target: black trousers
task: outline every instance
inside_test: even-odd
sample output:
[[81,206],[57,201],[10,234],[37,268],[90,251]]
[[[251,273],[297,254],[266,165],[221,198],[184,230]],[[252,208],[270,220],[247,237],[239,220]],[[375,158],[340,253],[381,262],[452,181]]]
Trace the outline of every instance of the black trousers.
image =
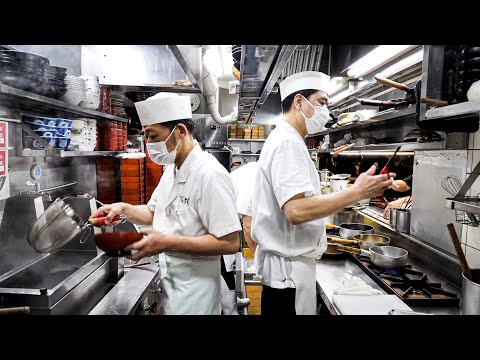
[[261,301],[261,314],[268,316],[292,315],[296,315],[295,304],[295,295],[296,289],[292,288],[278,289],[263,285]]

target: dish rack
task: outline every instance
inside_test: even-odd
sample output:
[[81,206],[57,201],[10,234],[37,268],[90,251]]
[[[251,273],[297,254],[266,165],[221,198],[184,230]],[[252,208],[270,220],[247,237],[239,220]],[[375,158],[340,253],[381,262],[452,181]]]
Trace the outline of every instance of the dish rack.
[[[442,187],[452,195],[453,197],[446,199],[446,207],[455,210],[455,217],[457,222],[471,226],[478,227],[480,224],[480,193],[475,196],[465,196],[480,174],[480,162],[479,162],[461,187],[458,190],[458,184],[456,180],[451,180],[455,177],[447,177],[442,182]],[[449,187],[448,184],[445,188],[445,182],[447,178],[451,178],[446,182],[452,184],[456,182],[457,186]]]

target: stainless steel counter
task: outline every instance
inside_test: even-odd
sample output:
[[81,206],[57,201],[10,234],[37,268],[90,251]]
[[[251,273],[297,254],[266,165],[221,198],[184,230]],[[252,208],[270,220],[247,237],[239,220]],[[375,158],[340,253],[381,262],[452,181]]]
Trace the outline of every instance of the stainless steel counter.
[[[158,263],[154,263],[137,267],[133,267],[128,270],[123,277],[92,310],[88,315],[125,315],[143,313],[156,312],[152,307],[153,302],[157,302],[158,299],[148,302],[152,295],[156,297],[160,296],[159,283],[159,268]],[[151,259],[142,259],[141,262],[147,262]]]
[[[339,313],[332,303],[333,290],[340,286],[345,272],[351,272],[353,276],[357,276],[375,289],[379,290],[384,294],[388,294],[378,285],[356,264],[348,257],[330,258],[325,257],[317,261],[316,269],[317,291],[326,305],[331,314],[337,315]],[[444,279],[440,278],[435,274],[415,261],[409,260],[409,262],[416,270],[424,272],[432,282],[441,282],[445,290],[453,292],[460,296],[460,290],[448,282]],[[410,306],[414,311],[439,315],[459,315],[460,311],[459,307],[418,306]]]
[[382,292],[383,295],[387,293],[378,285],[359,267],[347,256],[338,258],[331,258],[323,257],[319,260],[317,260],[316,268],[317,290],[331,314],[338,315],[339,313],[332,302],[332,298],[334,289],[340,286],[346,272],[351,272],[352,275],[358,277],[374,288]]

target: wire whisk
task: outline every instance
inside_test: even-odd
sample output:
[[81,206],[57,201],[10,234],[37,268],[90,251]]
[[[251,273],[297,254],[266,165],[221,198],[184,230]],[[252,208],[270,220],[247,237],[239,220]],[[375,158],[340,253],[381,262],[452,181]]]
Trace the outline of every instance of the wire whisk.
[[462,184],[460,180],[457,176],[447,176],[442,180],[441,184],[442,188],[446,191],[453,197],[457,195],[460,190],[462,186]]

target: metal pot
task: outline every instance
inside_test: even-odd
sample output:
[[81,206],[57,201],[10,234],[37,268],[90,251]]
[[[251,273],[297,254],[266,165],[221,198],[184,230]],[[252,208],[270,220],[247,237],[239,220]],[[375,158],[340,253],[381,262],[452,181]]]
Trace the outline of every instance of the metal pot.
[[320,178],[320,182],[328,182],[329,176],[333,175],[333,173],[327,169],[322,169],[324,170],[318,170],[318,171]]
[[409,233],[410,231],[410,226],[411,210],[409,209],[391,209],[391,215],[390,213],[391,219],[391,224],[395,230],[401,232],[405,233]]
[[361,223],[342,223],[337,227],[339,230],[339,234],[341,238],[348,239],[354,239],[354,236],[362,234],[373,234],[373,230],[374,230],[372,226],[363,224]]
[[[321,255],[324,256],[341,256],[345,255],[345,252],[343,252],[337,249],[337,247],[335,243],[327,242],[327,250]],[[328,237],[328,241],[330,241],[333,239],[329,238]]]
[[368,250],[374,246],[388,246],[390,242],[390,238],[382,235],[372,234],[363,234],[361,235],[356,235],[353,240],[345,239],[341,239],[329,238],[330,242],[335,244],[350,245],[356,245],[360,248],[364,250]]
[[355,209],[353,208],[344,208],[338,212],[327,217],[325,220],[327,223],[332,224],[355,223],[357,220],[357,213]]
[[401,268],[405,266],[407,261],[408,256],[408,252],[404,249],[398,247],[388,246],[375,246],[371,247],[369,251],[361,249],[358,249],[341,245],[337,245],[337,249],[339,250],[367,256],[374,265],[384,268]]
[[461,309],[462,315],[480,315],[480,269],[471,269],[472,276],[472,280],[466,278],[462,272],[462,288]]
[[[97,218],[84,222],[75,212],[71,206],[64,201],[64,199],[57,198],[32,225],[27,237],[28,242],[37,252],[48,253],[60,248],[85,230],[91,228],[91,226],[99,226],[104,225],[105,217]],[[120,220],[125,221],[125,217],[117,216],[114,221]],[[85,239],[86,232],[80,241]]]
[[368,250],[372,247],[375,246],[388,246],[390,243],[390,238],[386,236],[377,234],[361,234],[359,235],[353,236],[355,240],[359,241],[361,245],[361,249]]

